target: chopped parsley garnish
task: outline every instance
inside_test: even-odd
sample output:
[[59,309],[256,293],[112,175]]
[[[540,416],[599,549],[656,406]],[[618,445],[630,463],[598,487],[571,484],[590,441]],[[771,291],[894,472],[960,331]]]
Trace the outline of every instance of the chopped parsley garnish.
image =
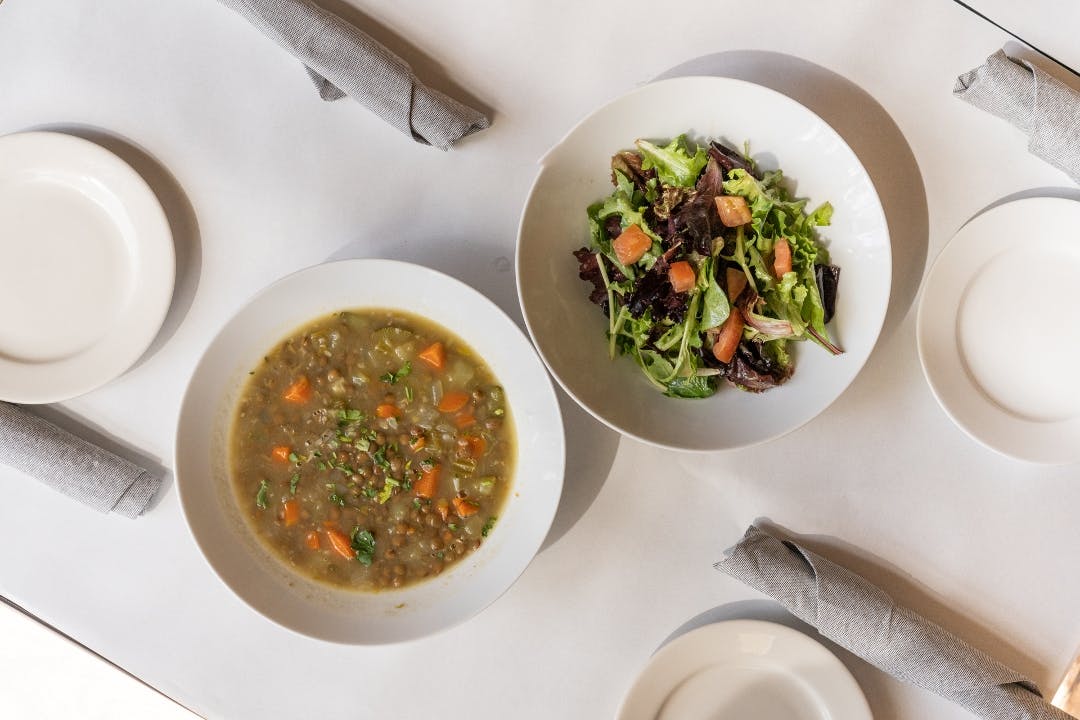
[[330,502],[334,503],[344,508],[346,504],[345,498],[340,495],[335,491],[329,495]]
[[402,489],[405,491],[410,491],[412,488],[412,481],[407,476],[402,483]]
[[379,493],[372,487],[369,486],[364,488],[364,493],[366,497],[373,499],[377,497]]
[[260,509],[267,509],[267,499],[269,488],[268,480],[264,479],[261,481],[259,489],[256,496],[256,506]]
[[457,531],[457,525],[454,523],[448,523],[448,528],[453,531]]
[[415,509],[419,509],[421,506],[421,502],[418,498],[413,500],[413,505]]
[[404,388],[405,401],[411,403],[414,397],[413,391],[410,385]]
[[295,495],[297,491],[300,478],[300,473],[296,473],[291,476],[290,481],[290,494]]
[[372,456],[372,460],[377,466],[387,472],[390,468],[390,463],[386,458],[387,446],[380,446]]
[[380,380],[388,384],[394,385],[411,373],[411,362],[407,362],[396,372],[388,372],[380,376]]
[[289,462],[294,463],[299,463],[300,461],[298,455],[294,452],[290,452],[288,456]]
[[358,438],[354,441],[354,445],[361,451],[366,452],[370,450],[371,441],[364,437],[360,437],[362,438]]
[[383,487],[381,491],[378,495],[377,500],[380,504],[385,504],[390,498],[395,487],[399,487],[400,483],[396,480],[389,477],[385,479]]
[[485,522],[482,528],[481,533],[483,537],[487,537],[493,528],[497,520],[497,516],[492,515]]
[[363,419],[364,415],[361,411],[356,409],[346,408],[338,412],[338,420],[344,422],[356,422]]
[[320,471],[324,471],[327,469],[327,465],[325,462],[319,461],[321,462],[318,462],[317,466]]
[[370,531],[361,529],[359,526],[355,526],[351,533],[351,546],[356,552],[356,558],[363,565],[370,566],[373,560],[375,551],[375,539]]
[[352,442],[352,438],[345,434],[340,433],[336,436],[339,442],[347,444]]

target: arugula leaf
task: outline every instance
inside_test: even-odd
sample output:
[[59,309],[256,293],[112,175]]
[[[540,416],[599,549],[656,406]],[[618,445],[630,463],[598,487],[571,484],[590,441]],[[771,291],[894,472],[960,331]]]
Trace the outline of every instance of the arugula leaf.
[[256,496],[256,506],[260,509],[267,509],[267,497],[269,489],[269,482],[265,479],[261,479],[260,486]]
[[356,559],[362,564],[369,567],[373,561],[376,548],[376,542],[374,536],[370,531],[360,528],[360,526],[355,526],[352,531],[350,536],[351,546],[356,552]]
[[720,287],[715,278],[714,268],[715,262],[706,260],[704,273],[707,283],[702,300],[702,312],[699,330],[703,331],[720,326],[726,321],[730,314],[731,310],[726,292]]
[[643,158],[642,168],[646,170],[655,168],[662,184],[683,187],[693,187],[708,161],[708,152],[703,148],[699,148],[692,156],[687,147],[686,134],[677,137],[664,147],[659,147],[645,140],[638,140],[636,144]]
[[671,397],[684,398],[704,398],[713,395],[717,390],[717,384],[714,376],[706,376],[695,375],[685,378],[679,377],[668,383],[665,394]]

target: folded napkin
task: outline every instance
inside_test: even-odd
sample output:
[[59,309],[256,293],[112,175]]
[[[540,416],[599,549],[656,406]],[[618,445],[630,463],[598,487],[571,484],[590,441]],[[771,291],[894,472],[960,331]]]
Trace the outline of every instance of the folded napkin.
[[113,511],[133,519],[142,513],[159,486],[160,480],[148,471],[10,404],[0,402],[0,462],[37,478],[49,486],[102,512]]
[[779,601],[791,613],[815,627],[824,636],[895,677],[934,692],[990,720],[1071,720],[1070,716],[1046,702],[1033,682],[909,609],[898,605],[881,589],[848,570],[789,541],[784,541],[757,526],[751,526],[743,537],[715,567]]
[[1009,121],[1029,136],[1029,151],[1065,172],[1076,181],[1080,183],[1080,94],[1060,81],[1025,61],[1010,58],[1000,49],[981,66],[958,77],[953,94],[973,105]]
[[406,62],[351,24],[307,0],[219,0],[223,4],[234,10],[304,64],[324,100],[336,100],[349,95],[394,127],[421,142],[446,150],[461,138],[489,126],[489,119],[481,113],[421,83]]

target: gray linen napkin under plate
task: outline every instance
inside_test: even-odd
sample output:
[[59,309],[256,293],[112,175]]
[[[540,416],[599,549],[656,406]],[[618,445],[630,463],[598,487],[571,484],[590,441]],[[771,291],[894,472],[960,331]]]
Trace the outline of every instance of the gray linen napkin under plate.
[[133,519],[143,512],[159,485],[160,479],[148,471],[11,404],[0,402],[0,462],[39,479],[51,487],[102,512],[113,511]]
[[489,126],[489,119],[481,113],[421,83],[407,63],[359,29],[308,0],[218,0],[224,5],[234,10],[304,64],[324,100],[337,100],[348,94],[395,128],[419,141],[445,150],[463,137]]
[[751,526],[743,537],[715,567],[779,601],[790,613],[815,627],[824,636],[895,677],[941,695],[990,720],[1070,720],[1070,716],[1046,702],[1033,682],[909,609],[896,604],[885,592],[865,579],[791,541],[785,541],[756,526]]
[[1007,120],[1029,136],[1029,151],[1063,171],[1080,183],[1080,93],[1026,61],[1010,58],[1000,49],[981,66],[958,77],[953,94],[974,106]]

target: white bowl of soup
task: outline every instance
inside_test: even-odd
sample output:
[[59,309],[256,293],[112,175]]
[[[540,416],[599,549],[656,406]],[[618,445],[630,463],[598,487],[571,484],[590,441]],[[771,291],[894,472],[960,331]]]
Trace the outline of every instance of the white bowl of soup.
[[340,643],[379,644],[418,638],[467,620],[501,595],[526,568],[547,534],[558,504],[564,472],[564,438],[557,400],[543,365],[519,328],[486,297],[456,280],[424,267],[387,260],[349,260],[308,268],[272,284],[236,313],[211,343],[193,374],[180,414],[174,462],[181,505],[194,538],[214,571],[240,598],[269,619],[302,634]]

